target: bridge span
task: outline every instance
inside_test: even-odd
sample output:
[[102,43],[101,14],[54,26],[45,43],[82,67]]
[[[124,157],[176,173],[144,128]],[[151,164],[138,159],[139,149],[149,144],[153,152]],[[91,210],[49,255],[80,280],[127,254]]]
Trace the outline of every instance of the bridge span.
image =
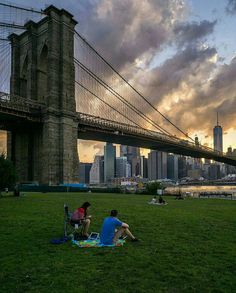
[[200,145],[196,145],[188,141],[180,139],[174,136],[170,136],[160,133],[140,128],[136,126],[132,126],[128,124],[115,122],[110,120],[82,113],[77,113],[78,117],[78,138],[86,140],[95,140],[127,145],[134,146],[171,153],[198,158],[202,158],[209,159],[231,165],[236,166],[236,159],[228,157],[224,154],[207,147]]
[[[76,118],[78,125],[78,139],[91,140],[95,140],[139,147],[187,156],[209,159],[231,165],[236,166],[236,159],[228,157],[223,153],[214,150],[205,146],[195,144],[189,141],[165,134],[124,123],[118,122],[92,115],[77,112],[74,118]],[[18,125],[18,127],[28,123],[41,125],[43,123],[48,114],[48,110],[45,104],[35,101],[23,98],[16,95],[12,95],[4,93],[0,93],[0,123],[2,129],[10,130]]]

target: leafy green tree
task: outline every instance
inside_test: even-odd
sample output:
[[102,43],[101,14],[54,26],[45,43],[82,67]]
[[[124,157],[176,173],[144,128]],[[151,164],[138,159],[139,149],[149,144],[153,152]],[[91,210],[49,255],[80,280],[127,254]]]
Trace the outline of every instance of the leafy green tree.
[[157,192],[157,189],[162,189],[162,187],[161,182],[149,182],[146,186],[147,193],[150,194],[155,194],[156,196]]
[[15,168],[12,162],[6,158],[4,154],[2,153],[0,156],[0,192],[5,188],[9,188],[13,187],[17,179],[16,172]]

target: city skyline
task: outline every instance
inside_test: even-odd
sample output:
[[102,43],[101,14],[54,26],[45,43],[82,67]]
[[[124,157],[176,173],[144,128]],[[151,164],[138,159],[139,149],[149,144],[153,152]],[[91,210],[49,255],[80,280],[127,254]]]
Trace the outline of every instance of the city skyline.
[[[104,148],[104,156],[95,156],[94,163],[81,163],[82,167],[80,169],[80,183],[101,184],[119,184],[123,181],[127,182],[131,181],[135,182],[140,181],[146,182],[148,180],[164,180],[181,181],[185,182],[191,180],[208,180],[227,179],[235,177],[236,167],[231,166],[208,160],[202,160],[198,158],[193,158],[155,150],[150,151],[147,159],[140,155],[139,148],[134,148],[123,145],[120,146],[120,155],[116,156],[114,145],[108,142]],[[228,148],[228,155],[230,156],[235,155],[236,149]],[[87,180],[89,176],[91,180]]]
[[[215,1],[191,0],[167,1],[142,1],[139,6],[134,4],[138,1],[131,0],[119,2],[102,0],[98,1],[81,1],[77,3],[73,1],[54,1],[49,3],[70,10],[79,22],[77,29],[134,85],[159,109],[193,138],[196,134],[202,144],[206,143],[213,148],[213,138],[212,129],[215,124],[215,117],[217,110],[221,117],[221,124],[223,128],[224,144],[224,152],[230,146],[236,149],[236,130],[235,126],[236,118],[234,111],[236,105],[235,90],[236,58],[236,41],[231,36],[236,23],[236,0]],[[105,143],[84,141],[79,144],[79,155],[82,162],[91,162],[96,154],[100,153]],[[23,1],[15,0],[14,4],[30,6],[40,9],[45,8],[46,1]],[[5,134],[0,132],[0,148],[3,149],[5,142]],[[142,154],[147,155],[148,150],[141,150]],[[160,119],[154,115],[153,119]]]

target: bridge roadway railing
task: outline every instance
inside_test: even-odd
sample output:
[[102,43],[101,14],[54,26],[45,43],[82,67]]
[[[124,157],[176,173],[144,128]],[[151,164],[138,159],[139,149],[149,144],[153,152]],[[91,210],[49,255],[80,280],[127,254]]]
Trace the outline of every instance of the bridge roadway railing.
[[25,117],[29,116],[33,116],[36,114],[40,114],[43,105],[35,101],[29,99],[23,98],[17,95],[10,94],[2,92],[0,92],[0,112],[15,114],[17,116]]
[[77,114],[78,116],[79,122],[89,126],[92,126],[106,128],[113,131],[118,134],[125,132],[132,134],[144,135],[144,136],[160,140],[164,142],[168,142],[172,144],[177,144],[182,147],[191,148],[194,150],[204,151],[204,152],[218,156],[222,156],[223,157],[227,155],[222,152],[216,151],[208,147],[200,145],[201,144],[197,145],[189,141],[177,138],[176,136],[171,136],[161,133],[150,130],[146,130],[146,129],[131,125],[119,122],[113,121],[107,119],[92,115],[78,112]]

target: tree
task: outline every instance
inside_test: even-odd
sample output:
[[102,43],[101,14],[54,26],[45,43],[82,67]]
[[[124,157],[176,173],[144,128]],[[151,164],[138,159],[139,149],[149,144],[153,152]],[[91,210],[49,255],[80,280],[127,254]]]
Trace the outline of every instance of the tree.
[[149,195],[150,194],[155,194],[156,196],[157,192],[157,189],[163,189],[161,183],[162,182],[151,182],[147,184],[146,189]]
[[13,187],[17,179],[16,172],[15,168],[12,162],[6,158],[6,156],[2,153],[0,156],[0,191],[4,189],[5,188],[9,188]]

